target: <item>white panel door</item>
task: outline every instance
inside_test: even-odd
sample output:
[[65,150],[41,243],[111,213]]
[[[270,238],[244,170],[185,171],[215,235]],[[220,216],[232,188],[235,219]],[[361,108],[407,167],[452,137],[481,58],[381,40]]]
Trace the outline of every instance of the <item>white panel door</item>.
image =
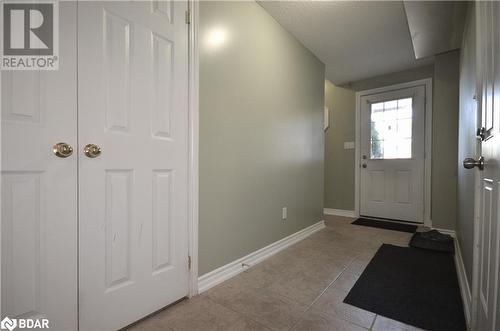
[[425,109],[425,86],[419,86],[375,94],[361,97],[361,147],[360,214],[364,216],[416,222],[423,222],[424,204],[424,131]]
[[482,126],[485,140],[481,144],[482,154],[485,161],[484,170],[479,172],[481,187],[479,207],[480,212],[479,216],[478,251],[476,263],[478,267],[477,287],[475,298],[477,314],[477,330],[486,331],[500,330],[499,282],[500,246],[500,215],[499,211],[500,199],[499,191],[500,187],[500,22],[500,3],[495,1],[486,1],[482,2],[476,2],[478,38],[478,79],[480,86]]
[[[76,32],[76,2],[63,2],[59,4],[60,10],[60,66],[58,71],[2,71],[1,76],[2,95],[1,104],[1,258],[1,318],[48,318],[51,330],[75,330],[77,326],[77,147]],[[54,144],[64,142],[74,147],[76,152],[65,158],[56,157],[52,150]]]
[[187,295],[188,290],[187,199],[188,134],[188,26],[185,22],[186,1],[135,1],[91,2],[81,1],[78,8],[79,139],[82,149],[85,144],[97,144],[103,152],[94,159],[82,154],[79,165],[80,283],[80,330],[102,331],[119,329]]

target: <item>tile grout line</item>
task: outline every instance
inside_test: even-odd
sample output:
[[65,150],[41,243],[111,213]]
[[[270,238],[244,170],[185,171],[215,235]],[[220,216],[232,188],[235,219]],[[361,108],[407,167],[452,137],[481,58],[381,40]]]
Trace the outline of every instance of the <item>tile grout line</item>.
[[272,330],[271,328],[265,325],[260,322],[255,320],[252,316],[245,313],[243,313],[232,308],[227,306],[226,305],[207,295],[206,298],[211,301],[217,304],[222,306],[227,309],[228,309],[242,317],[246,318],[259,325],[264,327],[265,328],[270,331]]
[[[349,259],[349,261],[346,265],[341,271],[325,288],[309,305],[304,305],[305,309],[301,314],[297,321],[298,322],[293,323],[291,327],[286,330],[290,330],[294,328],[297,324],[301,322],[306,312],[308,312],[311,308],[327,290],[331,287],[334,282],[338,280],[343,273],[344,273],[357,257],[356,256]],[[206,296],[209,300],[222,306],[244,317],[248,318],[254,322],[269,329],[267,326],[255,320],[249,315],[236,310],[213,298]],[[282,298],[294,303],[298,304],[300,303],[295,302],[290,298],[280,295]],[[257,294],[260,290],[256,290]],[[353,323],[348,321],[346,322]]]
[[[342,270],[325,288],[312,302],[312,303],[308,305],[306,309],[303,313],[302,315],[309,311],[312,307],[324,294],[346,271],[352,264],[355,260],[359,258],[356,254],[356,256],[352,258],[350,258],[350,260]],[[347,322],[360,327],[364,329],[366,329],[366,328],[351,321],[338,317],[340,319]],[[292,327],[287,330],[291,330],[301,321],[300,319],[295,323],[294,323]],[[374,323],[377,315],[375,313],[375,317],[372,322],[371,326],[366,330],[370,330]]]
[[[344,274],[349,267],[357,258],[357,256],[353,258],[352,257],[349,263],[343,269],[339,274],[317,297],[308,307],[304,313],[310,310],[312,307],[320,298],[333,284],[336,281]],[[342,320],[367,330],[371,330],[373,327],[376,319],[378,315],[374,314],[375,316],[369,328],[366,328],[352,321],[348,320],[345,319],[341,317],[336,317]],[[330,316],[328,313],[326,315]],[[298,322],[294,325],[295,326]]]
[[312,307],[319,299],[330,287],[345,271],[347,269],[354,259],[353,257],[351,260],[333,280],[328,284],[325,288],[307,307],[302,314],[300,319],[291,326],[288,330],[291,330],[297,325],[301,322],[302,318]]
[[332,282],[329,283],[326,287],[313,301],[308,307],[306,310],[307,312],[319,299],[332,285],[335,281],[337,281],[340,277],[347,269],[352,263],[355,259],[356,258],[352,258],[350,261],[335,278]]
[[369,330],[373,330],[374,325],[376,320],[379,315],[377,314],[375,314],[375,318],[374,318],[370,327]]

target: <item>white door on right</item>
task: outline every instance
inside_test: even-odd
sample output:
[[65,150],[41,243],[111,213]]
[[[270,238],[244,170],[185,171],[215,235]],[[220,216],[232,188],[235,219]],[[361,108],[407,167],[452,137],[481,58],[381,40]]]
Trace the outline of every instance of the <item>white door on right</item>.
[[422,223],[424,212],[424,159],[425,85],[395,90],[361,97],[361,147],[360,206],[360,215],[364,216]]
[[477,308],[477,321],[476,330],[485,331],[500,330],[499,280],[500,250],[500,224],[499,213],[500,197],[499,193],[500,185],[500,63],[500,3],[495,1],[476,2],[478,36],[478,76],[480,84],[481,108],[481,117],[483,136],[481,147],[484,160],[484,171],[479,171],[480,187],[479,204],[478,251],[476,262],[478,266],[477,279],[477,287],[475,297]]

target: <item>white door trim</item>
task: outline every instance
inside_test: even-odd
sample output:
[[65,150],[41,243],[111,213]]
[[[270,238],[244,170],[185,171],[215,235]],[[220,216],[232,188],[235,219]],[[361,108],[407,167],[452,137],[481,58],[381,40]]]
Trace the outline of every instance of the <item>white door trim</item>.
[[360,109],[361,105],[360,101],[361,97],[373,94],[387,92],[393,90],[408,88],[419,86],[425,86],[425,144],[424,189],[424,225],[432,228],[431,211],[431,173],[432,163],[431,164],[432,155],[432,78],[428,78],[419,80],[367,90],[360,91],[356,92],[355,134],[355,210],[355,214],[358,218],[360,214],[360,164],[361,122]]
[[188,108],[189,116],[189,129],[188,127],[189,145],[188,194],[188,250],[190,258],[189,289],[189,298],[198,294],[198,212],[199,190],[199,108],[199,53],[198,40],[199,18],[199,1],[193,0],[188,0],[188,6],[190,13],[189,36],[189,104]]

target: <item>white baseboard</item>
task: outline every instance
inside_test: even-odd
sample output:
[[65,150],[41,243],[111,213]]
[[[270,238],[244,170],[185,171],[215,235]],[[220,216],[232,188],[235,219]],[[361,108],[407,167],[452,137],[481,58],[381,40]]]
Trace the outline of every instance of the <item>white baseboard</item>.
[[[451,236],[456,239],[456,232],[453,230],[437,228],[433,228],[432,226],[432,229],[437,230],[441,233],[450,235]],[[456,243],[456,240],[455,241]]]
[[457,238],[455,237],[454,243],[455,241],[455,262],[461,293],[462,298],[464,307],[464,311],[467,323],[470,327],[471,319],[472,297],[471,293],[471,289],[469,285],[464,264],[461,253],[461,249]]
[[248,268],[253,266],[286,248],[302,240],[325,227],[324,221],[320,221],[308,227],[258,250],[214,270],[198,278],[198,291],[201,293],[235,276]]
[[355,218],[356,216],[355,211],[353,210],[344,210],[336,209],[324,208],[323,211],[323,213],[327,215],[331,215],[338,216]]
[[471,320],[472,298],[471,289],[469,285],[464,264],[461,253],[461,249],[455,231],[447,229],[433,228],[444,234],[449,234],[454,238],[455,252],[455,263],[461,294],[462,299],[464,307],[464,311],[466,320],[468,326],[470,326]]

